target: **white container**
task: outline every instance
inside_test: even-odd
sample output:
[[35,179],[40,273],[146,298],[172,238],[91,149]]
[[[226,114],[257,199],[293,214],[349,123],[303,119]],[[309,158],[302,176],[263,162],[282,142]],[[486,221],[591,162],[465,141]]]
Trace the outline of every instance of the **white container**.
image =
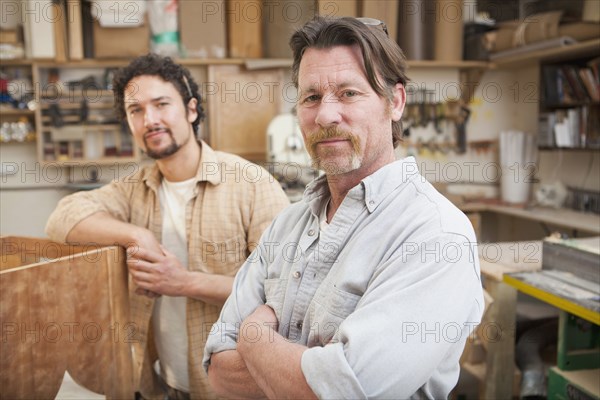
[[103,151],[103,146],[100,133],[95,131],[86,131],[85,134],[84,148],[85,158],[92,160],[98,159],[102,157]]
[[501,186],[501,198],[504,202],[516,204],[520,204],[527,203],[529,199],[531,188],[531,182],[533,178],[533,173],[530,168],[514,165],[510,167],[502,167]]

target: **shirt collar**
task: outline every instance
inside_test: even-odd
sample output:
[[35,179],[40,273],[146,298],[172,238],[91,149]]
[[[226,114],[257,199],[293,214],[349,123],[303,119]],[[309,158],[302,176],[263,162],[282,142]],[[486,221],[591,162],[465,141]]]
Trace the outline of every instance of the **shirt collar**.
[[[387,196],[398,187],[408,183],[415,175],[418,175],[418,167],[414,157],[407,157],[384,166],[370,175],[366,177],[356,186],[349,191],[347,196],[351,198],[364,201],[366,208],[372,213]],[[323,175],[310,182],[307,186],[303,196],[303,200],[309,207],[314,215],[318,217],[325,200],[330,198],[329,188],[327,184],[326,176]]]
[[[221,181],[220,177],[221,175],[219,170],[221,166],[219,164],[217,154],[206,142],[200,140],[198,141],[201,148],[201,156],[199,166],[196,175],[196,181],[199,182],[206,181],[214,185],[218,185]],[[154,165],[143,173],[142,179],[146,184],[147,186],[156,191],[160,185],[163,177],[156,163]]]

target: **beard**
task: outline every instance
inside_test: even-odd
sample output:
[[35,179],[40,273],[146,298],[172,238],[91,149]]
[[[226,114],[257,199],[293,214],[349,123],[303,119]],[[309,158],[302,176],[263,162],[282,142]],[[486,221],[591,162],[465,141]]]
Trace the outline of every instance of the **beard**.
[[[322,170],[328,175],[339,175],[347,173],[357,169],[361,167],[362,161],[360,154],[360,143],[358,138],[350,132],[342,130],[337,127],[322,128],[308,136],[306,140],[306,148],[312,160],[312,164],[313,168]],[[342,150],[327,148],[323,146],[319,149],[319,142],[325,140],[334,138],[345,139],[350,142],[351,148]]]
[[160,150],[154,150],[149,147],[146,137],[143,138],[146,151],[146,154],[151,158],[155,160],[163,159],[172,155],[176,153],[183,145],[177,144],[170,130],[167,130],[171,143],[167,147]]

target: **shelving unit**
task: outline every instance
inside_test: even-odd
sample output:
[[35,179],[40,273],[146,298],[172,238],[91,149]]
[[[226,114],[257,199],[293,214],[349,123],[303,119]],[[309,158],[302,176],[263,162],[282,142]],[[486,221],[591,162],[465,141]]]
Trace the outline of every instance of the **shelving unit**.
[[[81,139],[68,141],[66,154],[61,154],[60,141],[50,150],[54,130],[48,111],[51,104],[44,89],[48,71],[55,68],[60,72],[77,70],[88,71],[122,67],[128,64],[129,60],[121,59],[86,59],[79,61],[56,62],[51,60],[7,60],[2,63],[3,70],[18,68],[28,70],[32,80],[38,84],[34,89],[38,106],[37,110],[9,110],[2,108],[2,120],[16,120],[21,117],[26,117],[35,127],[38,139],[37,150],[40,162],[89,162],[106,163],[137,161],[140,157],[139,149],[133,144],[131,153],[126,150],[124,154],[107,156],[102,151],[92,150],[94,146],[103,146],[100,136],[105,136],[110,130],[114,138],[110,144],[122,144],[129,136],[123,133],[120,125],[110,122],[80,123],[76,111],[80,104],[71,94],[56,102],[65,113],[64,122],[68,125],[72,124],[81,127]],[[483,61],[455,61],[451,62],[429,61],[408,61],[409,69],[431,70],[440,69],[455,69],[459,71],[459,77],[462,90],[462,102],[467,105],[472,98],[478,83],[484,73],[489,69],[512,68],[541,62],[571,59],[592,54],[600,49],[600,38],[559,48],[547,49],[491,62]],[[203,84],[220,75],[224,71],[230,71],[239,77],[246,74],[261,73],[271,70],[274,77],[283,84],[281,70],[288,70],[292,64],[292,59],[262,59],[228,58],[220,59],[211,58],[207,59],[177,59],[176,61],[189,68],[199,83]],[[218,149],[234,152],[259,161],[264,154],[258,149],[264,140],[263,127],[271,114],[276,114],[279,110],[269,109],[252,130],[251,149],[245,153],[239,149],[221,133],[225,122],[228,127],[227,132],[231,132],[231,121],[222,101],[205,98],[208,108],[207,122],[203,126],[203,137]],[[88,103],[89,115],[103,112],[112,112],[112,91],[105,90],[97,94],[100,100]],[[84,146],[84,138],[91,135],[96,136],[97,141],[89,139]],[[238,130],[245,124],[242,120],[232,128]],[[549,147],[540,147],[543,151]]]
[[[35,111],[24,107],[30,106],[29,97],[33,100],[34,96],[32,92],[35,89],[24,82],[33,82],[34,79],[31,61],[26,60],[11,60],[0,65],[0,71],[9,78],[21,78],[24,80],[16,82],[16,86],[10,87],[8,91],[17,90],[21,92],[22,96],[19,106],[25,108],[16,108],[12,105],[8,103],[4,103],[0,104],[0,129],[2,129],[2,134],[0,137],[0,142],[7,143],[30,143],[36,141],[35,129],[36,115]],[[15,130],[21,131],[26,128],[21,128],[24,124],[29,132],[25,136],[21,133],[11,133]],[[21,124],[19,128],[16,124]]]
[[511,56],[495,60],[489,63],[489,68],[516,68],[548,61],[558,61],[568,59],[572,59],[598,52],[600,48],[600,38],[564,46],[535,51],[529,53]]
[[[571,150],[600,150],[600,99],[598,69],[600,62],[600,47],[591,48],[586,46],[579,46],[576,52],[570,51],[540,63],[540,98],[539,109],[540,115],[539,134],[539,143],[544,150],[560,149]],[[587,52],[582,51],[587,48]]]
[[106,89],[106,69],[119,67],[127,64],[123,60],[114,63],[99,61],[86,60],[82,62],[54,63],[41,62],[32,66],[39,76],[37,129],[38,135],[38,159],[43,163],[52,163],[68,165],[93,163],[99,165],[140,161],[140,153],[126,127],[122,126],[114,115],[113,104],[113,91]]

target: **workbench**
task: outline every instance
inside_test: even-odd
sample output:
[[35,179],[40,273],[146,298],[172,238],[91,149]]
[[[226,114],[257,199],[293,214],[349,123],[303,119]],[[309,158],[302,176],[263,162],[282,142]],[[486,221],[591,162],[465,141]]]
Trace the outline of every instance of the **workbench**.
[[597,282],[590,282],[565,271],[551,270],[544,270],[536,272],[523,272],[504,275],[503,282],[530,296],[534,297],[559,309],[559,327],[557,353],[557,366],[550,369],[548,377],[548,398],[557,399],[600,399],[600,288]]
[[541,270],[542,249],[542,241],[528,241],[524,242],[509,242],[480,244],[478,247],[483,287],[493,299],[485,315],[481,325],[484,329],[490,328],[485,336],[494,336],[486,344],[485,362],[477,363],[464,362],[461,367],[477,378],[481,382],[480,389],[480,397],[487,399],[511,399],[513,395],[513,390],[515,371],[515,320],[517,305],[517,289],[502,282],[505,274],[520,272],[529,272]]
[[536,206],[528,207],[513,206],[494,202],[468,202],[456,204],[467,216],[478,214],[481,226],[477,236],[479,243],[509,241],[540,240],[557,230],[571,237],[590,236],[600,236],[600,215],[592,213],[578,211],[562,208],[557,209],[553,208]]

